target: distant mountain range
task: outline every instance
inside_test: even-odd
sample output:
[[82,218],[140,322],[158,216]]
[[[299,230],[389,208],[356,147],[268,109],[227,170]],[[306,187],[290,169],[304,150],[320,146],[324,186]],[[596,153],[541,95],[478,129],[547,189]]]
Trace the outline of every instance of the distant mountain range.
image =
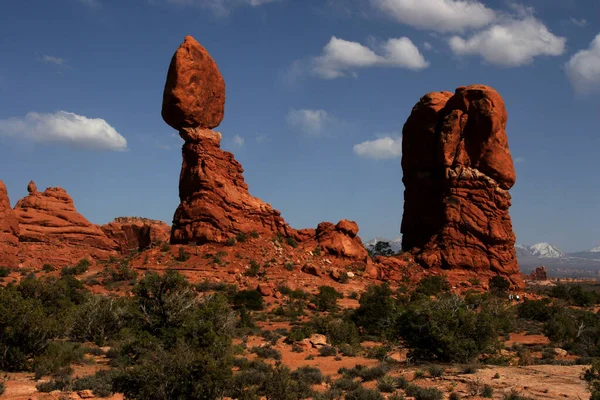
[[[586,251],[567,253],[556,246],[548,243],[538,243],[530,246],[517,244],[515,248],[520,267],[523,273],[527,273],[542,265],[545,265],[550,275],[555,276],[586,277],[595,277],[600,276],[600,246],[591,249]],[[381,241],[389,242],[391,247],[394,252],[400,252],[402,239],[401,236],[394,239],[377,238],[367,241],[364,246],[372,250],[376,244]]]

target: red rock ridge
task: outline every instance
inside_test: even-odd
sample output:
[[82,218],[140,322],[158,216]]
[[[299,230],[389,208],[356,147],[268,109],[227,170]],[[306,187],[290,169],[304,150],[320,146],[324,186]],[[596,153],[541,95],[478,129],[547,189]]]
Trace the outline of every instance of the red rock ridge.
[[68,265],[85,257],[96,259],[108,258],[112,255],[117,255],[117,245],[104,234],[100,227],[91,223],[76,211],[73,201],[63,188],[49,188],[42,192],[36,190],[32,181],[28,188],[30,194],[17,202],[14,211],[20,227],[19,261],[26,266],[40,267],[44,264],[48,263],[56,267]]
[[18,263],[18,252],[20,228],[17,218],[11,207],[6,187],[4,183],[0,180],[0,267],[16,267]]

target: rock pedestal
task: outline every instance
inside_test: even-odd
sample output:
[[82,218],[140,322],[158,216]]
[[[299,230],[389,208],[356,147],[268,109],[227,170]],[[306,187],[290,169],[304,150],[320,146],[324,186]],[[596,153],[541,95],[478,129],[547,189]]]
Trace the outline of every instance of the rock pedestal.
[[414,108],[403,129],[403,164],[405,195],[404,213],[401,230],[403,235],[403,250],[413,252],[418,263],[427,268],[464,269],[515,277],[520,273],[514,247],[515,239],[508,211],[511,204],[509,189],[514,185],[516,177],[506,133],[507,115],[502,97],[492,88],[480,85],[457,88],[455,95],[447,92],[430,93],[422,98]]
[[11,207],[6,187],[2,181],[0,181],[0,267],[16,267],[18,263],[18,252],[20,228],[17,218]]

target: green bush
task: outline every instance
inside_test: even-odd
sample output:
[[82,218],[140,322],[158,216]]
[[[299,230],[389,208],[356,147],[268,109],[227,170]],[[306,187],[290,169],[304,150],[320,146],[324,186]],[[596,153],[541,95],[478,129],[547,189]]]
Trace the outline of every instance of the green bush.
[[290,237],[287,237],[286,240],[287,244],[293,248],[297,248],[298,247],[298,243],[296,242],[294,238]]
[[337,304],[337,300],[343,298],[343,294],[336,291],[333,287],[329,286],[320,286],[317,294],[314,299],[314,303],[319,311],[334,311],[338,308]]
[[505,277],[499,276],[493,276],[489,281],[489,288],[490,292],[498,296],[504,296],[510,287],[510,283]]
[[65,342],[57,341],[49,344],[44,353],[34,358],[33,366],[35,373],[35,379],[39,379],[44,376],[54,375],[59,372],[61,368],[68,367],[74,363],[79,363],[83,362],[85,352],[80,343]]
[[384,400],[384,398],[378,391],[373,390],[360,387],[347,393],[345,397],[346,400]]
[[2,381],[0,381],[0,396],[4,394],[6,389],[6,386],[4,382]]
[[0,278],[4,278],[9,276],[10,272],[10,269],[6,267],[2,266],[4,267],[0,267]]
[[234,308],[238,309],[243,308],[250,310],[260,310],[264,309],[264,301],[262,295],[256,290],[244,290],[242,291],[238,291],[234,296],[233,300]]
[[244,243],[247,241],[248,237],[249,236],[245,233],[241,232],[242,233],[237,234],[235,240],[239,243]]
[[433,388],[424,388],[417,385],[411,384],[405,390],[407,395],[415,398],[415,400],[441,400],[444,398],[443,393],[439,389]]
[[176,258],[175,256],[176,261],[181,262],[185,262],[189,260],[190,259],[190,255],[186,252],[184,247],[182,246],[180,246],[178,250],[178,254]]
[[430,376],[435,378],[443,376],[444,372],[445,372],[444,368],[438,365],[433,365],[429,367],[428,370]]
[[252,260],[251,259],[249,268],[244,272],[244,275],[251,277],[255,277],[259,274],[260,270],[260,265],[254,260]]
[[314,385],[321,384],[325,379],[323,375],[319,369],[315,367],[309,366],[299,367],[299,368],[292,372],[292,378],[298,381],[304,382],[310,385]]
[[481,354],[493,350],[499,335],[502,316],[484,307],[477,311],[473,310],[459,297],[452,295],[445,295],[436,300],[423,298],[410,304],[400,317],[398,325],[398,333],[406,342],[410,350],[410,356],[416,359],[437,360],[444,362],[469,362]]
[[91,390],[96,397],[110,397],[113,393],[112,383],[115,375],[114,371],[108,370],[100,370],[95,374],[76,379],[73,383],[73,391]]
[[229,237],[225,243],[225,245],[231,247],[235,245],[236,243],[236,239],[234,237],[230,237],[230,239]]
[[397,388],[397,380],[394,378],[386,375],[377,380],[377,388],[380,392],[389,393],[394,393]]
[[280,351],[269,346],[260,347],[256,346],[250,350],[250,352],[255,353],[258,357],[268,359],[281,360],[282,356]]
[[337,350],[335,347],[324,345],[326,346],[323,346],[318,349],[319,355],[323,357],[332,356],[336,356],[337,354]]
[[354,311],[353,318],[357,325],[363,328],[366,333],[388,337],[394,337],[393,327],[398,314],[397,311],[398,308],[396,300],[392,297],[393,293],[388,284],[386,283],[379,285],[368,285],[365,292],[361,294],[359,301],[359,307]]
[[443,292],[447,292],[450,288],[450,286],[445,276],[435,276],[430,276],[422,278],[418,283],[416,287],[415,292],[423,294],[427,296],[431,296],[438,295]]
[[100,346],[104,345],[111,339],[115,338],[118,333],[126,326],[127,318],[131,315],[128,311],[128,301],[124,299],[113,298],[101,295],[95,295],[89,297],[85,303],[78,307],[74,314],[71,332],[71,339],[83,342],[91,341]]
[[85,259],[80,260],[75,266],[69,267],[63,267],[61,271],[61,275],[71,275],[75,276],[83,274],[88,271],[91,264],[88,259],[83,258]]
[[535,300],[529,300],[527,299],[518,305],[517,310],[517,314],[520,318],[542,322],[546,322],[551,318],[555,311],[549,304],[550,300],[549,299]]

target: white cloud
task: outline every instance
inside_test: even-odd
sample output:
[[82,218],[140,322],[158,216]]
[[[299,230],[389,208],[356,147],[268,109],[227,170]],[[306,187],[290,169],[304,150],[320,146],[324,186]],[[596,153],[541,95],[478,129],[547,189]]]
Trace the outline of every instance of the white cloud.
[[532,16],[521,19],[508,18],[472,35],[467,40],[454,35],[449,41],[451,49],[458,55],[480,55],[487,63],[508,67],[515,67],[531,63],[536,56],[558,56],[564,53],[566,40],[564,37],[559,37],[552,34],[544,24]]
[[570,23],[578,27],[584,27],[588,25],[588,21],[585,19],[578,19],[574,17],[572,17],[567,21]]
[[281,0],[166,0],[167,3],[188,6],[195,6],[212,10],[216,15],[228,15],[231,11],[233,9],[237,7],[244,6],[258,7],[267,4],[279,1]]
[[244,145],[245,140],[240,135],[236,135],[233,137],[233,141],[236,146],[241,147]]
[[70,69],[71,67],[68,63],[64,58],[48,55],[43,55],[38,59],[42,62],[47,64],[51,64],[61,68],[65,68]]
[[293,127],[299,129],[305,133],[313,135],[321,135],[326,129],[331,127],[335,123],[335,119],[324,110],[320,109],[290,109],[286,117],[287,124]]
[[514,159],[514,163],[524,163],[526,161],[524,157],[515,157]]
[[362,143],[354,145],[353,150],[355,154],[363,158],[368,158],[378,160],[396,158],[400,157],[402,154],[402,137],[387,136],[375,140],[362,142]]
[[[324,79],[333,79],[345,76],[350,72],[354,76],[354,69],[378,66],[405,68],[415,70],[426,68],[429,64],[411,40],[405,37],[389,39],[380,46],[380,54],[360,43],[349,41],[333,36],[324,48],[322,55],[312,60],[312,73]],[[296,61],[293,66],[296,75],[299,65]]]
[[432,44],[428,42],[424,42],[423,46],[425,50],[429,50],[428,51],[433,49],[433,45]]
[[99,150],[122,151],[127,149],[127,140],[104,120],[97,118],[91,118],[64,111],[59,111],[55,113],[45,113],[28,112],[25,117],[19,118],[0,119],[0,135],[38,142],[56,143],[65,144],[72,147]]
[[374,6],[395,18],[399,22],[421,29],[442,32],[460,32],[466,29],[479,28],[486,26],[495,20],[496,13],[477,0],[371,0]]
[[265,142],[268,138],[268,135],[263,134],[261,135],[257,135],[255,139],[257,143],[261,143]]
[[591,43],[588,49],[582,50],[573,55],[566,64],[565,68],[567,76],[576,90],[582,93],[594,91],[600,89],[600,35],[599,33]]

